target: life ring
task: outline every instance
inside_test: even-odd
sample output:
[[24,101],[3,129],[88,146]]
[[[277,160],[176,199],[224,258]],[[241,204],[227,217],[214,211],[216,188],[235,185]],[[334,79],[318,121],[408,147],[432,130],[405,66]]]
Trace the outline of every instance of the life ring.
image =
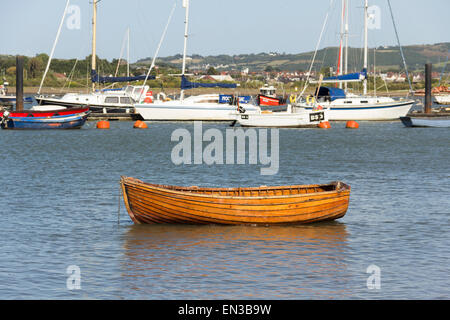
[[289,100],[291,104],[294,104],[296,101],[296,96],[293,94],[291,94]]
[[146,97],[144,101],[146,103],[152,103],[153,101],[151,97]]

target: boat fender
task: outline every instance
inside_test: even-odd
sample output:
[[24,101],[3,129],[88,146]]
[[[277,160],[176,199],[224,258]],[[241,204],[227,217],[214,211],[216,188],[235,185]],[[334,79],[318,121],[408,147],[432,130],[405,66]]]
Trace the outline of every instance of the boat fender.
[[314,107],[313,110],[323,110],[323,107],[320,105],[318,105]]
[[307,96],[306,101],[307,104],[310,105],[308,104],[313,104],[315,102],[315,98],[312,96]]
[[289,100],[291,104],[294,104],[296,101],[296,96],[293,94],[291,94]]

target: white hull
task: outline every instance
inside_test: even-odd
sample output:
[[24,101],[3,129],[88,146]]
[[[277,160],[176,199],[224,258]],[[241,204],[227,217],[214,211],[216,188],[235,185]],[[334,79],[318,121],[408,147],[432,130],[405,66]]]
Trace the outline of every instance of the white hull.
[[[147,121],[232,121],[236,120],[239,113],[237,110],[237,106],[226,104],[218,103],[218,95],[202,95],[187,98],[182,101],[178,100],[168,101],[160,101],[158,100],[153,103],[147,104],[138,104],[134,105],[136,113],[138,113]],[[252,113],[259,112],[260,108],[253,105],[246,104],[241,106],[245,109],[245,113]]]
[[[329,108],[328,116],[331,121],[365,120],[369,121],[392,120],[396,120],[407,115],[414,102],[413,100],[405,100],[397,101],[391,98],[382,97],[378,98],[374,97],[367,98],[359,97],[353,98],[337,99],[331,102],[323,102],[319,101],[318,104],[327,109]],[[306,103],[298,103],[295,108],[305,108],[311,110],[313,106]]]
[[436,95],[434,96],[435,100],[438,104],[449,105],[450,105],[450,94],[445,94],[447,95]]
[[[40,105],[57,105],[65,107],[69,107],[88,106],[92,109],[100,109],[104,108],[105,110],[114,109],[122,109],[128,112],[132,110],[133,106],[139,98],[144,99],[149,88],[148,86],[143,87],[141,86],[127,86],[121,90],[113,91],[101,91],[93,93],[82,94],[74,93],[67,93],[61,97],[37,95],[36,99]],[[140,92],[144,89],[142,96]]]
[[323,110],[311,111],[303,109],[302,112],[293,113],[288,111],[286,112],[261,113],[253,114],[241,114],[237,120],[240,125],[246,127],[281,127],[288,128],[317,127],[320,122],[328,120],[327,110]]

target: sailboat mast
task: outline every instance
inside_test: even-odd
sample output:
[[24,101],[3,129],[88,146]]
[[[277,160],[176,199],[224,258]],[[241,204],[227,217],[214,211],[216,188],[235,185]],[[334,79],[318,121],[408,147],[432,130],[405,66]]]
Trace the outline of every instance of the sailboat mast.
[[127,77],[130,77],[130,28],[128,28],[127,31]]
[[[343,73],[342,68],[343,70],[343,51],[344,25],[345,5],[345,0],[342,0],[342,14],[341,19],[340,38],[339,57],[339,66],[338,75],[342,75]],[[339,83],[339,88],[343,89],[342,88],[342,83]]]
[[71,0],[67,0],[63,15],[59,26],[55,40],[49,57],[41,82],[39,88],[37,92],[38,96],[40,94],[47,74],[52,60],[57,43],[60,35],[63,24],[68,8],[70,1]]
[[[91,62],[92,70],[95,71],[96,69],[96,35],[97,5],[97,1],[99,0],[93,0],[93,11],[92,30],[92,53]],[[95,82],[92,82],[92,91],[95,92]]]
[[[348,5],[348,0],[345,0],[345,9],[346,7],[345,13],[346,17],[345,18],[345,54],[344,73],[347,74],[348,74],[348,46],[349,30],[349,26],[348,21],[349,17],[348,16],[349,12]],[[347,92],[347,82],[345,82],[345,89]]]
[[[365,0],[364,11],[364,61],[363,72],[367,75],[368,63],[368,0]],[[367,96],[367,76],[364,78],[363,87],[363,94]]]
[[[185,21],[185,25],[184,44],[183,56],[182,69],[182,73],[183,77],[185,75],[186,67],[186,59],[187,49],[188,31],[189,11],[189,0],[183,0],[183,6],[186,10]],[[181,90],[181,93],[180,100],[183,100],[184,98],[184,90]]]

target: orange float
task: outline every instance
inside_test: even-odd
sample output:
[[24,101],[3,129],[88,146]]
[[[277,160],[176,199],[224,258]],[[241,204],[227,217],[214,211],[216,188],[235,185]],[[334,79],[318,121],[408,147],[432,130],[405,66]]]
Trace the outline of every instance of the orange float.
[[109,129],[110,127],[110,125],[108,121],[102,120],[98,122],[97,123],[97,129]]
[[323,129],[327,129],[331,128],[331,126],[329,122],[327,121],[322,121],[324,122],[320,122],[318,125],[318,127]]
[[148,128],[148,126],[144,121],[138,120],[135,122],[133,127],[139,129],[144,129]]
[[356,129],[360,126],[359,125],[356,121],[347,121],[346,126],[346,128],[355,129]]

